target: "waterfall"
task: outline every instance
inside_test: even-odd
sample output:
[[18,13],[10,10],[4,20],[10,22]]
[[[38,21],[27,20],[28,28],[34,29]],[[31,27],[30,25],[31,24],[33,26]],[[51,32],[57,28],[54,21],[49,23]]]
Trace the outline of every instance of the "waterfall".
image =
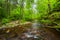
[[34,20],[34,22],[32,24],[32,28],[37,29],[40,27],[40,23],[39,25],[38,20]]

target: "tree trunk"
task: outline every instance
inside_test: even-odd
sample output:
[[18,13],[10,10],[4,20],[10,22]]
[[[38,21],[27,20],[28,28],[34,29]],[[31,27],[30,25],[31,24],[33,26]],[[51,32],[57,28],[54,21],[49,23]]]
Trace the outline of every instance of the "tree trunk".
[[51,14],[51,9],[50,4],[50,0],[48,0],[48,13]]
[[23,17],[23,14],[24,10],[23,12],[24,4],[24,0],[21,0],[20,3],[20,19],[24,18]]
[[6,0],[5,3],[6,6],[5,7],[8,17],[10,13],[10,5],[8,1],[10,0]]

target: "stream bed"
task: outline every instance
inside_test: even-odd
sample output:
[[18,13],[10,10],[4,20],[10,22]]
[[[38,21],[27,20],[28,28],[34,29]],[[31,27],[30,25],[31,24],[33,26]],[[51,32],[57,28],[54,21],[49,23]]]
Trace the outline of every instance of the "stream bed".
[[[10,31],[12,31],[12,32],[9,32],[9,29],[5,29],[8,30],[7,33],[4,32],[0,29],[0,40],[60,40],[60,32],[56,31],[55,29],[52,28],[42,27],[39,28],[38,26],[41,26],[36,21],[34,23],[32,23],[32,26],[30,28],[27,28],[22,33],[20,33],[23,29],[17,26],[16,28],[10,28]],[[14,32],[17,29],[17,31],[16,32]],[[5,30],[4,28],[3,30]],[[5,36],[7,36],[5,37]],[[37,28],[38,27],[38,28]],[[13,29],[14,29],[14,30]],[[13,30],[13,31],[12,30]],[[19,35],[18,35],[19,34]],[[11,37],[10,37],[11,36]]]
[[19,37],[19,35],[14,35],[16,36],[10,37],[8,36],[7,38],[0,35],[0,40],[60,40],[60,36],[58,32],[53,29],[47,28],[42,28],[38,29],[28,28],[30,29],[26,29],[23,33],[22,31],[22,35],[21,33]]

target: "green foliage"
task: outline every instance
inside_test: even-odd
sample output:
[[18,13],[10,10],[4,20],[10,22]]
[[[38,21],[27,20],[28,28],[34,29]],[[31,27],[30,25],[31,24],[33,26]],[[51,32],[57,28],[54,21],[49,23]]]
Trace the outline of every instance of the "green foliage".
[[[0,17],[2,20],[2,24],[4,24],[10,21],[15,20],[23,20],[23,22],[26,21],[32,21],[36,19],[41,23],[44,24],[50,24],[55,25],[52,23],[56,23],[58,26],[60,23],[60,12],[58,12],[57,11],[58,9],[60,11],[60,1],[54,0],[36,0],[36,2],[33,1],[35,0],[20,0],[18,4],[18,1],[17,0],[11,1],[13,0],[7,0],[9,1],[4,0],[0,0]],[[33,5],[36,5],[35,10],[36,8],[35,12],[34,9]],[[50,12],[52,11],[52,13],[51,14],[47,14]],[[50,6],[50,11],[48,5],[48,3]],[[56,13],[55,11],[56,10]]]
[[11,10],[9,18],[12,20],[18,20],[20,17],[21,19],[20,14],[20,8],[19,7],[15,8],[17,9]]
[[56,10],[60,10],[60,1],[58,1],[53,5],[55,6],[54,9]]
[[2,20],[2,24],[5,24],[9,22],[10,20],[6,18],[3,18]]
[[7,15],[6,12],[7,14],[5,7],[4,9],[5,4],[1,2],[0,3],[0,17],[1,19],[7,16]]

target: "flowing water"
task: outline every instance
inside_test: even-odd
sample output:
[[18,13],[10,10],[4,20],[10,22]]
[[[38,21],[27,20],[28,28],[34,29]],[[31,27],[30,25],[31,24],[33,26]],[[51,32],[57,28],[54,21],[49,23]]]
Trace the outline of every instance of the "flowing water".
[[38,29],[39,23],[38,25],[37,20],[35,20],[32,24],[31,28],[28,28],[26,33],[25,31],[23,34],[23,36],[21,36],[21,40],[38,40],[40,36],[39,37],[40,33]]
[[41,24],[38,23],[36,19],[35,22],[34,20],[30,28],[28,28],[23,32],[22,33],[20,36],[18,35],[19,36],[15,35],[15,36],[11,38],[7,37],[9,38],[0,37],[0,40],[60,40],[60,36],[59,38],[60,33],[59,35],[58,32],[53,29],[47,28],[43,28],[42,29]]
[[38,20],[35,20],[32,24],[31,28],[28,28],[26,32],[23,33],[20,40],[60,40],[58,37],[54,37],[58,34],[55,35],[53,32],[50,31],[53,31],[48,28],[41,28],[41,24],[38,23]]

